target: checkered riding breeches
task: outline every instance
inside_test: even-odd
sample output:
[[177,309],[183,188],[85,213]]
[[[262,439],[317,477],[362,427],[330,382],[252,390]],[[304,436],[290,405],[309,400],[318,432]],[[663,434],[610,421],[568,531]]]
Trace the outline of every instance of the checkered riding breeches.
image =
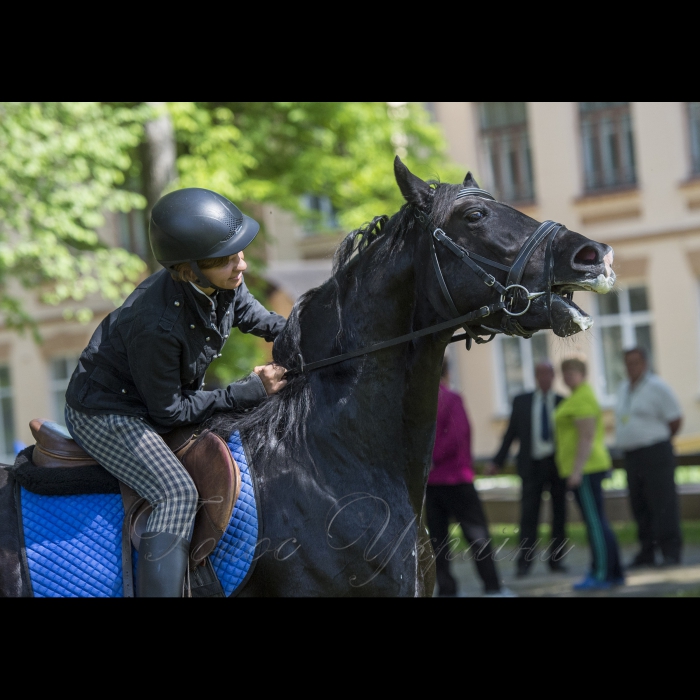
[[110,473],[148,500],[153,509],[147,524],[147,532],[165,532],[190,539],[198,504],[198,493],[195,485],[188,473],[157,432],[140,418],[121,415],[87,415],[66,406],[66,418],[72,434],[83,449]]

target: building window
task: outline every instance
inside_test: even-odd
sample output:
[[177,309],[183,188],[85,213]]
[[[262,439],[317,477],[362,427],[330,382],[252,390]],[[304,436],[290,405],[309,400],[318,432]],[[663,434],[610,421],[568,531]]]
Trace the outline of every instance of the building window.
[[579,106],[584,165],[585,188],[588,192],[634,185],[636,181],[632,125],[629,102],[580,102]]
[[484,102],[479,104],[480,139],[489,185],[497,199],[510,202],[532,202],[534,198],[534,190],[530,147],[528,134],[526,102]]
[[145,260],[150,255],[149,246],[144,219],[144,212],[140,210],[132,210],[128,212],[118,212],[119,241],[121,247],[139,256]]
[[9,464],[13,463],[15,454],[14,435],[13,402],[9,368],[6,366],[0,366],[0,457],[3,463]]
[[624,351],[636,346],[644,347],[649,356],[649,366],[653,369],[652,316],[649,306],[646,286],[639,285],[621,289],[616,293],[597,296],[598,316],[595,323],[598,328],[596,336],[599,355],[599,365],[602,369],[598,380],[602,402],[608,405],[613,403],[620,384],[626,380],[624,360]]
[[302,205],[309,217],[305,222],[304,227],[304,231],[306,235],[313,235],[322,231],[335,230],[339,229],[339,223],[337,217],[338,212],[334,207],[330,199],[326,196],[322,196],[307,194],[302,197]]
[[693,175],[700,175],[700,102],[688,102],[688,109],[691,157],[691,171]]
[[548,360],[549,356],[548,347],[548,332],[538,332],[530,339],[502,335],[496,336],[495,345],[498,370],[496,373],[497,383],[499,413],[506,414],[510,409],[514,397],[519,394],[530,391],[534,391],[536,387],[534,369],[537,363]]
[[68,355],[70,356],[58,357],[51,359],[51,380],[50,387],[52,407],[54,420],[60,423],[64,423],[65,396],[68,385],[73,372],[78,363],[79,355]]

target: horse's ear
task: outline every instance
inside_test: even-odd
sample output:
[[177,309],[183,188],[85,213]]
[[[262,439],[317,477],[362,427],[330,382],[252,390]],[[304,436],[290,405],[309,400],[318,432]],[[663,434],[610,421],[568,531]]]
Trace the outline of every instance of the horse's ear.
[[468,188],[479,188],[478,184],[472,175],[470,170],[466,175],[463,183],[463,187]]
[[432,191],[429,185],[421,179],[410,172],[397,155],[394,162],[395,176],[399,187],[402,194],[408,203],[417,206],[420,210],[425,210],[429,208],[428,204],[432,195]]

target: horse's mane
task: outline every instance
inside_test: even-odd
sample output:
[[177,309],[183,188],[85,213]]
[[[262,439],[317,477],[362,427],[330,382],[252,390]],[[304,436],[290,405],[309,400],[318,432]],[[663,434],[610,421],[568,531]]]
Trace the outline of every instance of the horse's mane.
[[[304,293],[296,302],[282,331],[275,340],[273,347],[273,361],[291,370],[287,385],[254,409],[243,412],[217,413],[202,426],[213,430],[226,439],[236,430],[241,432],[251,459],[262,451],[269,454],[283,445],[287,455],[302,460],[306,452],[306,422],[313,400],[309,374],[297,372],[301,350],[301,330],[300,315],[312,302],[322,296],[325,304],[335,309],[338,329],[333,346],[333,354],[343,354],[352,338],[352,328],[344,327],[342,309],[343,302],[354,293],[360,293],[361,287],[368,278],[389,268],[412,238],[411,233],[417,226],[418,209],[414,205],[404,204],[399,211],[390,218],[385,215],[375,217],[372,221],[349,233],[335,251],[331,276],[323,284]],[[434,227],[442,227],[451,215],[458,186],[431,181],[432,194],[430,211],[425,211]]]

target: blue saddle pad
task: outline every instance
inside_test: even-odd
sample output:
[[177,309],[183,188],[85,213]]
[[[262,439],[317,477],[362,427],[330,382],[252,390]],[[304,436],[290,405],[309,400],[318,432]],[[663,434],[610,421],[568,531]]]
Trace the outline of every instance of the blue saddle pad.
[[[21,488],[21,503],[26,553],[34,597],[123,597],[121,551],[121,533],[124,514],[121,496],[117,494],[98,494],[63,496],[43,496]],[[227,442],[241,473],[241,490],[226,531],[209,558],[227,596],[231,595],[245,579],[252,566],[258,535],[258,518],[254,488],[244,449],[239,434],[235,431]],[[138,557],[134,551],[135,566]]]

